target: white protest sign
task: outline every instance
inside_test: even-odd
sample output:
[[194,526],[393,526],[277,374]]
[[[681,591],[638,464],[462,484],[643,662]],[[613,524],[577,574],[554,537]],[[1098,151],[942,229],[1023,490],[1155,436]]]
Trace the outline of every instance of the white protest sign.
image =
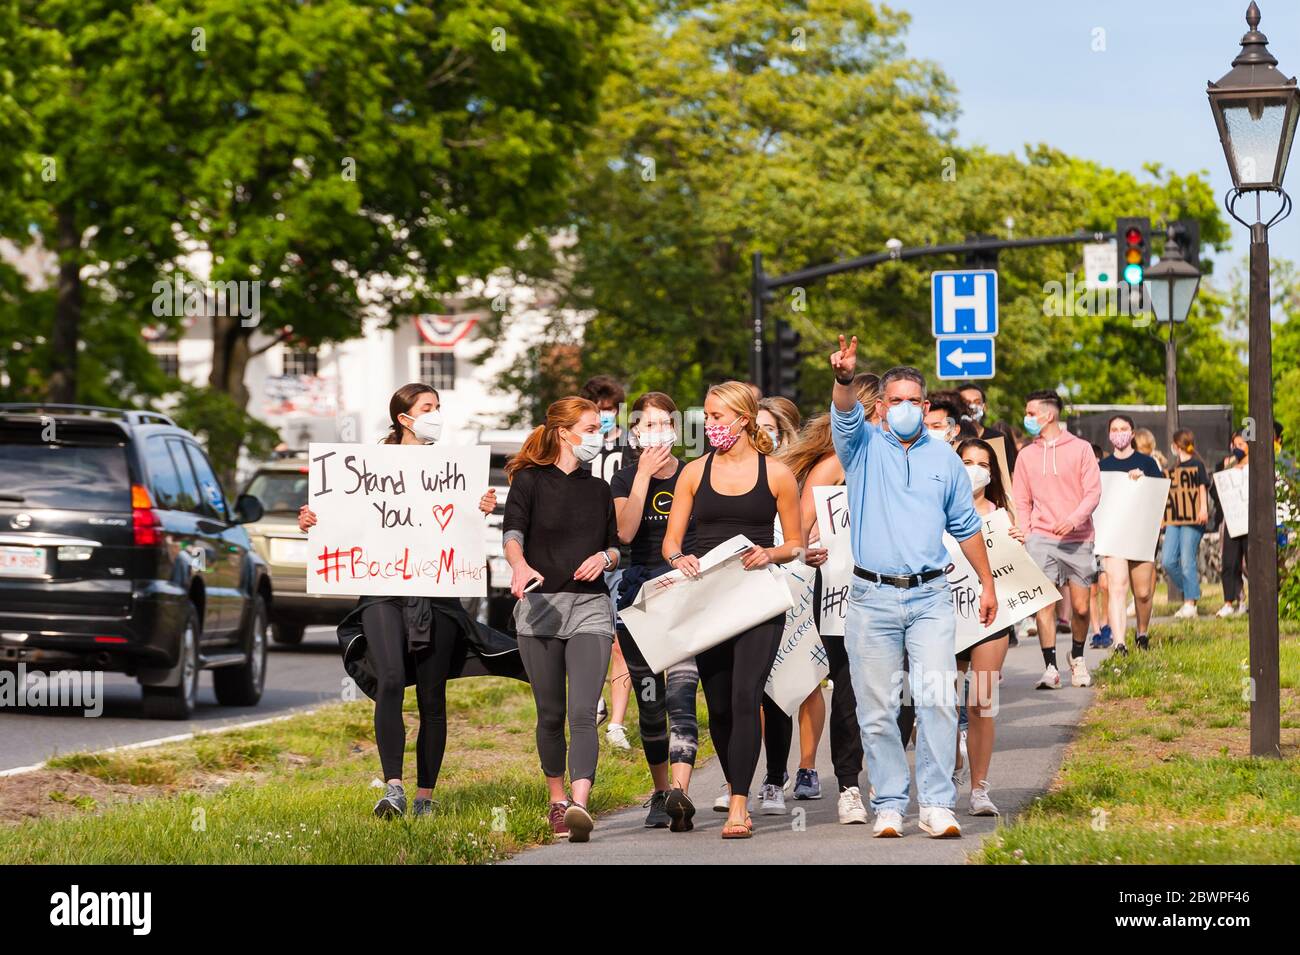
[[806,697],[830,674],[825,648],[820,641],[813,614],[815,571],[799,560],[780,565],[794,604],[786,614],[785,626],[775,659],[766,683],[765,692],[784,711],[792,717]]
[[488,590],[485,524],[477,503],[489,484],[489,448],[485,446],[419,446],[313,443],[309,447],[309,505],[319,520],[308,533],[307,593],[320,594],[365,595],[485,596]]
[[813,488],[819,536],[818,546],[829,549],[828,560],[821,566],[822,586],[820,634],[843,637],[848,607],[848,595],[854,567],[851,543],[847,487],[841,486],[821,486]]
[[779,567],[769,565],[750,572],[741,563],[743,552],[755,545],[746,537],[738,535],[714,547],[699,559],[701,574],[693,579],[675,570],[645,582],[632,604],[618,613],[653,672],[660,672],[758,624],[790,610],[794,603]]
[[1241,467],[1233,467],[1214,473],[1214,480],[1229,538],[1247,535],[1249,518],[1248,499],[1249,465]]
[[1095,537],[1094,552],[1099,555],[1117,557],[1135,561],[1153,561],[1164,513],[1170,484],[1169,479],[1144,476],[1135,480],[1123,472],[1104,471],[1100,474],[1102,491],[1099,505],[1093,514]]
[[947,577],[952,593],[957,622],[956,653],[981,639],[1008,627],[1057,601],[1061,595],[1030,557],[1024,547],[1009,534],[1010,520],[1004,509],[998,509],[984,519],[982,531],[998,599],[998,612],[992,624],[983,627],[979,622],[979,603],[982,590],[978,579],[955,539],[945,533],[943,538],[953,564],[947,568]]

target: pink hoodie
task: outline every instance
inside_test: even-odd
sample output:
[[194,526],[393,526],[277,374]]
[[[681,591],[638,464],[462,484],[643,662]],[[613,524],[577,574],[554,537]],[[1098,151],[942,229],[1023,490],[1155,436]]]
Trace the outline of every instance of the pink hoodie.
[[[1091,541],[1094,537],[1092,514],[1098,505],[1101,493],[1100,471],[1091,444],[1064,430],[1051,442],[1040,436],[1018,454],[1013,477],[1013,495],[1021,528],[1025,535],[1038,534],[1064,541]],[[1069,519],[1075,530],[1059,536],[1052,530],[1060,521]]]

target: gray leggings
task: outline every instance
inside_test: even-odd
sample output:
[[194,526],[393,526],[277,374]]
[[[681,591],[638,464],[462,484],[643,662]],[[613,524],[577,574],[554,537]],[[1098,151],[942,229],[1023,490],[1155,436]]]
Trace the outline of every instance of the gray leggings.
[[564,777],[566,750],[564,726],[566,713],[566,676],[568,685],[567,709],[570,737],[568,763],[570,781],[586,779],[594,783],[599,749],[596,721],[597,704],[603,689],[611,655],[612,634],[578,634],[565,638],[520,635],[518,639],[521,659],[533,691],[537,714],[536,740],[543,772],[548,777]]

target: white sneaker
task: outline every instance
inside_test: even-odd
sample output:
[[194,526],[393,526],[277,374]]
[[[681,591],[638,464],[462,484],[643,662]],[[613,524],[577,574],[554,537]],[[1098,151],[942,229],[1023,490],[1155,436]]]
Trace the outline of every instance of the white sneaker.
[[722,793],[714,800],[713,807],[714,811],[719,812],[729,813],[730,809],[730,789],[729,784],[725,783],[722,786]]
[[1237,607],[1236,615],[1246,615],[1248,612],[1247,607],[1244,601],[1239,601]]
[[967,742],[967,731],[962,731],[959,736],[958,753],[958,760],[960,764],[956,769],[952,777],[955,786],[960,789],[964,787],[970,776]]
[[931,838],[952,838],[961,836],[960,825],[951,810],[945,807],[920,807],[919,824],[921,829],[930,834]]
[[1073,686],[1078,687],[1085,687],[1090,686],[1091,680],[1084,656],[1070,657],[1071,681]]
[[897,838],[903,836],[903,817],[898,811],[885,809],[877,813],[873,828],[873,837]]
[[627,737],[625,729],[623,725],[615,723],[611,723],[606,729],[606,738],[610,745],[620,749],[627,750],[631,750],[631,745]]
[[988,795],[988,785],[986,780],[971,789],[969,816],[999,816],[999,811]]
[[1038,689],[1061,689],[1061,683],[1059,671],[1055,665],[1047,665],[1035,688]]
[[864,805],[859,788],[855,786],[846,789],[840,793],[838,803],[838,820],[841,825],[856,824],[866,824],[868,820],[867,810]]
[[1225,603],[1215,615],[1216,618],[1223,618],[1230,617],[1238,613],[1232,603]]
[[781,786],[765,783],[762,788],[761,814],[766,815],[778,815],[786,813],[786,808],[783,790]]
[[1192,603],[1184,603],[1180,609],[1173,614],[1174,619],[1194,619],[1198,617],[1198,612],[1196,604]]

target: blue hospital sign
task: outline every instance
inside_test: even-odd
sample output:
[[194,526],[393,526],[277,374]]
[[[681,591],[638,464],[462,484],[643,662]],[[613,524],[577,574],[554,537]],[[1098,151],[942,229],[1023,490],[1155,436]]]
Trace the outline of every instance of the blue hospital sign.
[[992,336],[998,333],[997,295],[997,272],[993,270],[960,270],[932,272],[932,331],[936,338],[951,336]]

